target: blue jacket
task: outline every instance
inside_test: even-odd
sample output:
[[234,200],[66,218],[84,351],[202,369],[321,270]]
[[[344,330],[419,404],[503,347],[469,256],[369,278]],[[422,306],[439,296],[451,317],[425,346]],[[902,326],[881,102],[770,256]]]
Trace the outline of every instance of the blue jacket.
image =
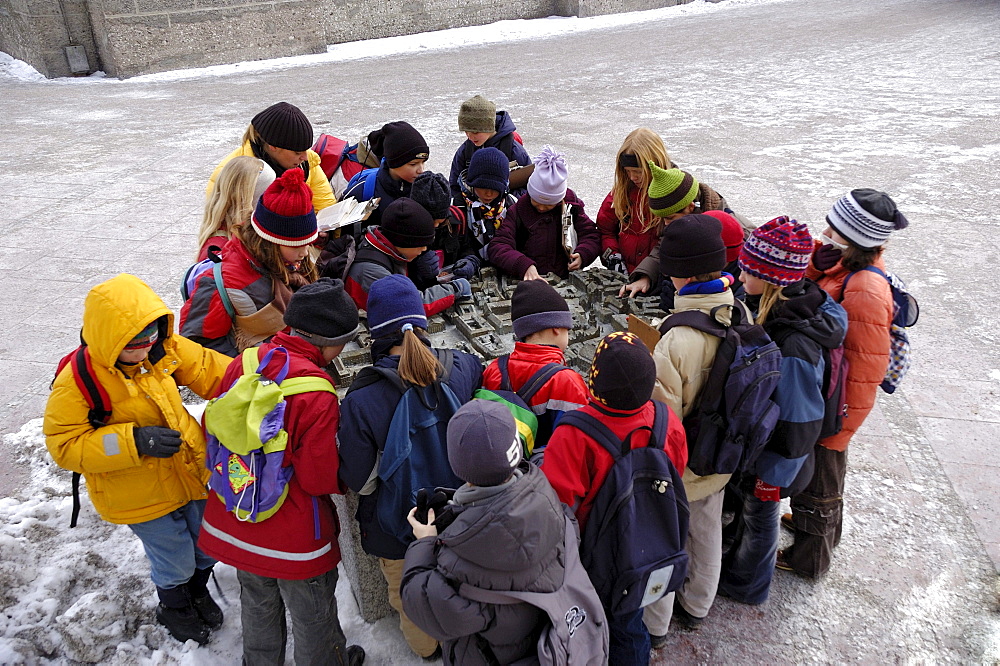
[[[371,198],[380,198],[379,206],[369,217],[364,224],[368,226],[380,224],[381,216],[388,205],[399,198],[409,197],[412,184],[403,180],[396,181],[389,173],[384,158],[376,174],[375,190]],[[359,201],[365,201],[369,199],[364,197],[361,184],[344,192],[343,199],[352,196]]]
[[[460,145],[454,156],[449,179],[453,201],[457,206],[464,206],[465,202],[459,184],[459,176],[467,168],[474,153],[482,147],[496,147],[511,161],[523,166],[531,164],[531,158],[521,144],[513,138],[516,128],[507,111],[497,111],[496,116],[495,135],[486,141],[483,146],[477,147],[468,139]],[[523,189],[510,193],[516,198],[524,193]]]
[[[384,448],[392,417],[400,397],[396,391],[387,389],[384,381],[350,391],[340,404],[341,413],[338,434],[338,445],[340,457],[340,478],[351,490],[361,493],[356,517],[360,526],[363,549],[370,554],[389,559],[403,559],[407,545],[382,531],[376,519],[376,504],[378,496],[377,466],[380,451]],[[475,356],[459,351],[454,351],[454,365],[447,384],[463,404],[471,399],[473,392],[481,386],[483,367],[481,361]],[[376,367],[398,368],[399,355],[381,357],[374,363]],[[401,512],[407,512],[413,507],[399,507]],[[446,442],[442,441],[441,446],[446,447]]]

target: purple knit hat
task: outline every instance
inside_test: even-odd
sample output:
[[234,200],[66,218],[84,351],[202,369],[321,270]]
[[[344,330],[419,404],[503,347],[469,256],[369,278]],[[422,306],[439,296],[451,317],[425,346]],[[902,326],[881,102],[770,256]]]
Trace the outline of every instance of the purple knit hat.
[[741,270],[766,282],[781,287],[787,286],[803,279],[813,251],[813,239],[805,225],[782,215],[758,227],[744,243],[739,257],[738,264]]
[[515,421],[511,413],[504,405],[488,400],[472,400],[461,407],[449,421],[447,429],[447,443],[448,459],[453,471],[460,479],[477,486],[497,486],[509,479],[522,459],[522,446]]
[[564,154],[557,152],[547,144],[533,161],[535,167],[527,182],[527,191],[533,202],[545,205],[557,205],[564,199],[567,187],[567,180],[568,172]]

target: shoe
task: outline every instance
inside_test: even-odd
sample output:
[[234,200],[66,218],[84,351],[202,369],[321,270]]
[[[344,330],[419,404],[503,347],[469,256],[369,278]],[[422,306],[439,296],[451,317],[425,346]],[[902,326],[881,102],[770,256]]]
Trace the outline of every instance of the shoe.
[[430,662],[434,661],[441,658],[442,654],[442,649],[440,643],[431,654],[422,658],[423,661]]
[[651,649],[657,650],[661,649],[665,647],[667,643],[667,635],[656,635],[650,634],[650,639]]
[[788,563],[785,558],[786,550],[778,550],[776,557],[775,568],[779,570],[785,571],[789,571],[794,572],[794,568],[790,565]]
[[782,527],[794,532],[795,530],[792,513],[784,513],[781,517],[780,522]]
[[222,610],[210,595],[200,597],[192,597],[192,605],[197,614],[206,625],[211,629],[217,629],[223,625],[224,615]]
[[347,647],[347,656],[348,666],[361,666],[364,662],[366,658],[365,650],[360,645],[351,645]]
[[173,608],[167,607],[160,603],[156,610],[156,620],[166,628],[172,637],[182,642],[193,640],[200,645],[204,645],[208,642],[210,633],[209,629],[191,605],[181,608]]
[[683,627],[690,630],[698,630],[705,617],[698,617],[694,616],[684,609],[682,605],[675,599],[673,610],[673,620]]

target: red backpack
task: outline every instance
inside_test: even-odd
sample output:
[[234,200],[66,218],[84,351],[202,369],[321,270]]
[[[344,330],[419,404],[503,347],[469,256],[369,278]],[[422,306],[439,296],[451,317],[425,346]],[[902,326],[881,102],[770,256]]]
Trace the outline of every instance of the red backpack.
[[345,181],[349,182],[354,175],[363,170],[365,166],[359,163],[357,155],[358,144],[351,145],[347,141],[328,134],[321,134],[312,149],[321,157],[321,168],[329,180],[339,168],[342,173]]

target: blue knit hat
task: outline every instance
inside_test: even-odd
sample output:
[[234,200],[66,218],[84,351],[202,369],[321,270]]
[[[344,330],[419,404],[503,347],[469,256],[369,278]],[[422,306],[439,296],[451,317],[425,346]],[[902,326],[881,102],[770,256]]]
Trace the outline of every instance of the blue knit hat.
[[376,338],[397,333],[406,325],[426,330],[428,323],[421,295],[411,280],[403,275],[394,274],[376,280],[370,287],[367,303],[367,320],[372,337]]
[[491,189],[502,193],[508,191],[510,170],[508,158],[499,149],[492,147],[478,149],[473,155],[467,168],[466,182],[470,187]]

